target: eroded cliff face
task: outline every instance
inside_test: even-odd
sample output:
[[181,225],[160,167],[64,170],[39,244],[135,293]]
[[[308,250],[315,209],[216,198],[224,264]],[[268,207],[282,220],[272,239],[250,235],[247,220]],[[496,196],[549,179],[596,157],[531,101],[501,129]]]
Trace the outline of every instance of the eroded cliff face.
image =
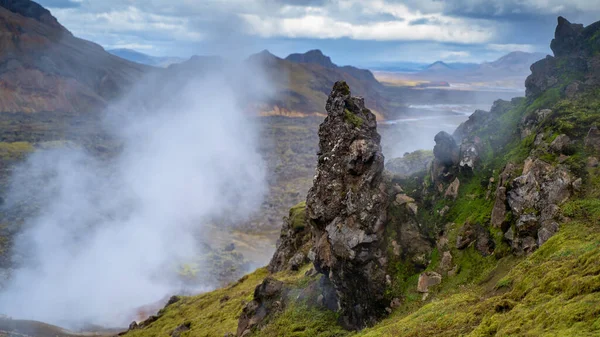
[[[573,98],[576,94],[600,85],[600,57],[598,53],[600,49],[600,38],[598,38],[600,30],[600,21],[586,27],[581,24],[574,24],[559,16],[554,38],[551,43],[551,48],[555,56],[549,56],[535,63],[531,67],[532,74],[527,79],[525,83],[527,96],[537,96],[550,89],[558,89],[568,97]],[[570,83],[564,83],[566,79]]]
[[336,290],[344,323],[348,328],[359,329],[376,321],[385,311],[384,295],[386,280],[386,260],[383,249],[388,200],[383,177],[384,158],[381,151],[380,136],[377,132],[375,116],[365,107],[363,98],[352,97],[346,82],[336,82],[326,104],[328,115],[319,130],[319,158],[313,185],[307,196],[307,217],[313,232],[314,244],[310,256],[317,271],[327,276]]

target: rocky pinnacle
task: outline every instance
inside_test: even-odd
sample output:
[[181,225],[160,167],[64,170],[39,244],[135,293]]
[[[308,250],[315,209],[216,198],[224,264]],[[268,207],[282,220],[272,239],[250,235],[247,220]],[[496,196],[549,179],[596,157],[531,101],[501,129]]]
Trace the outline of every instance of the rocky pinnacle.
[[350,89],[345,82],[336,82],[326,104],[327,115],[319,130],[319,143],[318,164],[312,187],[307,195],[307,217],[313,232],[314,245],[310,254],[316,270],[328,277],[336,291],[343,325],[351,329],[360,329],[373,323],[385,312],[386,260],[383,249],[383,238],[386,222],[387,197],[383,181],[384,158],[381,151],[380,139],[374,114],[364,106],[364,99],[351,96]]

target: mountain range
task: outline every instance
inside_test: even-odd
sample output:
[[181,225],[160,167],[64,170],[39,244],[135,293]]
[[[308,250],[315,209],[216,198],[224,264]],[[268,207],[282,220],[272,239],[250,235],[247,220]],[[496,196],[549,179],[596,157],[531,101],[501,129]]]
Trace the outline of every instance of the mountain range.
[[172,64],[177,63],[183,62],[185,59],[177,57],[162,57],[149,55],[132,49],[121,48],[119,49],[114,49],[106,50],[110,53],[124,59],[134,62],[151,66],[160,67],[167,67]]
[[[157,58],[129,50],[112,50],[108,52],[98,45],[75,37],[53,17],[50,12],[33,1],[23,0],[3,0],[0,4],[0,29],[4,32],[0,37],[0,112],[43,112],[82,113],[106,108],[107,103],[123,94],[139,79],[150,74],[169,77],[171,72],[191,67],[187,70],[197,70],[203,67],[202,63],[212,58],[194,57],[184,62],[175,58]],[[324,113],[324,103],[331,85],[338,79],[346,79],[380,114],[387,114],[387,108],[379,90],[381,86],[370,71],[347,66],[338,67],[319,51],[311,51],[305,54],[281,59],[265,51],[249,58],[246,62],[260,62],[275,88],[275,94],[270,101],[252,102],[262,115],[277,115],[300,116]],[[211,61],[206,66],[215,65]],[[221,64],[228,63],[224,59]]]
[[32,1],[3,0],[0,4],[0,46],[0,112],[23,112],[28,113],[57,111],[72,113],[91,110],[103,107],[108,101],[117,97],[151,68],[109,54],[99,45],[75,37],[53,17],[49,11]]

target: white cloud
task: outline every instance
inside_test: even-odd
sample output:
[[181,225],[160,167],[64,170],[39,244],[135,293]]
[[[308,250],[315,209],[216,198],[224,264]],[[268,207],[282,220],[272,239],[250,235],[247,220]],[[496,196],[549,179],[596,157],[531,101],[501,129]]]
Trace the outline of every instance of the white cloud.
[[467,51],[442,51],[440,54],[440,58],[444,60],[458,60],[467,58],[471,56],[471,54]]
[[536,47],[532,45],[528,44],[489,44],[485,47],[490,50],[502,52],[510,52],[517,51],[530,52],[534,52],[536,51]]
[[[171,54],[185,50],[184,56],[191,52],[204,53],[224,53],[226,43],[238,49],[240,44],[263,43],[262,38],[347,39],[356,46],[366,40],[386,41],[390,44],[398,42],[444,43],[476,46],[479,50],[500,51],[504,48],[515,50],[509,45],[519,41],[518,50],[532,51],[527,43],[536,44],[540,38],[550,40],[554,23],[547,16],[563,15],[575,22],[589,23],[600,14],[599,0],[574,0],[568,3],[561,0],[456,0],[449,1],[431,0],[196,0],[77,0],[78,6],[71,8],[50,8],[60,22],[78,36],[109,46],[120,44],[152,45],[158,54]],[[55,5],[62,0],[39,0],[42,4]],[[214,48],[214,41],[221,41],[221,50]],[[526,34],[521,34],[523,27],[530,29]],[[260,50],[265,46],[247,49]],[[452,46],[441,48],[452,50]]]
[[471,25],[458,19],[435,16],[436,24],[411,25],[407,20],[397,21],[374,22],[369,24],[355,24],[320,15],[309,15],[293,18],[281,18],[263,17],[253,14],[244,14],[239,16],[244,19],[252,29],[251,33],[267,38],[276,37],[303,38],[314,38],[318,39],[333,38],[348,38],[358,40],[403,41],[431,41],[461,43],[481,43],[489,41],[495,34],[491,27],[485,27]]

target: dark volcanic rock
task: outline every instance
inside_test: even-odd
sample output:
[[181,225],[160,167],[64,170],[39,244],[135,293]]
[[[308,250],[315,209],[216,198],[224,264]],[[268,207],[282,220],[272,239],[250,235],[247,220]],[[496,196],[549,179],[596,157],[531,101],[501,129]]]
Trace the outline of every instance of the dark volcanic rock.
[[558,24],[555,31],[555,38],[551,42],[550,46],[553,52],[556,57],[567,56],[573,53],[577,53],[582,49],[581,41],[582,43],[581,35],[584,28],[582,24],[573,24],[563,17],[559,16],[558,19]]
[[276,250],[267,268],[272,273],[282,271],[287,269],[296,270],[306,262],[306,252],[308,251],[307,244],[309,244],[311,238],[310,231],[305,219],[306,211],[305,203],[303,202],[290,209],[288,217],[284,218],[284,222],[281,231],[280,237],[278,241]]
[[253,300],[247,303],[243,310],[238,322],[237,335],[238,337],[247,334],[246,332],[257,326],[261,326],[267,317],[283,309],[283,282],[267,277],[262,283],[255,288]]
[[187,322],[180,325],[175,329],[172,331],[171,336],[172,337],[180,337],[184,332],[189,331],[191,327],[191,323],[189,322]]
[[384,299],[386,281],[385,272],[387,262],[382,248],[388,202],[383,177],[384,158],[381,152],[380,137],[377,132],[375,116],[364,105],[363,98],[351,97],[349,88],[345,82],[336,82],[326,104],[328,115],[319,128],[319,157],[315,178],[307,198],[307,210],[308,220],[312,227],[315,242],[311,252],[311,258],[317,271],[327,276],[336,290],[342,315],[342,323],[348,328],[359,329],[373,323],[384,314],[387,304]]
[[452,136],[446,132],[442,131],[437,134],[434,139],[435,143],[433,152],[434,154],[434,158],[431,169],[432,171],[432,177],[433,181],[437,182],[441,180],[448,181],[453,177],[452,173],[456,172],[456,167],[459,162],[459,155],[460,153],[458,145]]
[[600,50],[600,41],[597,37],[600,30],[600,21],[586,27],[580,24],[573,24],[564,18],[559,16],[554,38],[550,44],[555,57],[549,56],[533,64],[531,68],[532,74],[526,79],[526,96],[536,96],[552,88],[562,88],[561,93],[569,97],[573,97],[587,88],[600,85],[600,59],[595,51]]
[[443,165],[448,166],[455,165],[458,163],[459,155],[459,149],[457,144],[453,137],[445,131],[441,131],[434,137],[435,144],[433,152],[436,160]]

